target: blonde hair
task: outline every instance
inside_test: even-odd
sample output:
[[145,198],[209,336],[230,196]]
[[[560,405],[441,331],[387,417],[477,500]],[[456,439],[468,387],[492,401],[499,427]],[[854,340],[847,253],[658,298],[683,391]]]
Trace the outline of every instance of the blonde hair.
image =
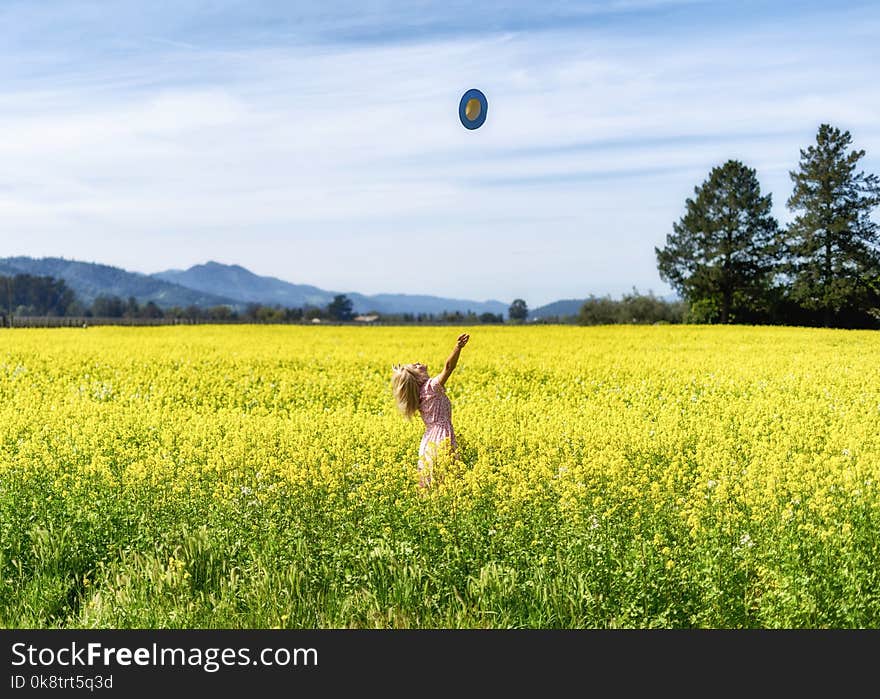
[[395,401],[400,412],[409,420],[415,415],[419,408],[420,398],[420,380],[416,369],[410,364],[403,365],[395,364],[392,368],[392,390]]

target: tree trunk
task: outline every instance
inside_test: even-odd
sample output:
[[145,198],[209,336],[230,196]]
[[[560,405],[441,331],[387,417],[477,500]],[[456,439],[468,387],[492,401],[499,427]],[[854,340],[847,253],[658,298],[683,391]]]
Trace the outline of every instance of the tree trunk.
[[825,253],[825,264],[823,286],[824,305],[823,322],[825,327],[830,327],[832,318],[832,305],[830,296],[831,292],[830,290],[832,279],[831,252],[831,246],[830,235],[826,236]]
[[721,316],[721,324],[728,324],[729,322],[732,303],[732,284],[730,268],[731,267],[730,252],[732,245],[732,235],[730,231],[727,232],[727,249],[724,261],[724,275],[722,301]]

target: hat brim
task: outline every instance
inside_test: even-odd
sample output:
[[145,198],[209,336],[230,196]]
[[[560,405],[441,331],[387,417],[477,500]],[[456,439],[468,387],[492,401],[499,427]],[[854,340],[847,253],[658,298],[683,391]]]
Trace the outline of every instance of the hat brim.
[[[461,99],[459,107],[459,115],[462,125],[469,130],[473,130],[482,126],[486,119],[488,108],[487,100],[484,94],[478,89],[469,89],[464,94]],[[474,119],[469,119],[467,115],[467,104],[471,99],[476,99],[480,105],[480,109],[477,115]]]

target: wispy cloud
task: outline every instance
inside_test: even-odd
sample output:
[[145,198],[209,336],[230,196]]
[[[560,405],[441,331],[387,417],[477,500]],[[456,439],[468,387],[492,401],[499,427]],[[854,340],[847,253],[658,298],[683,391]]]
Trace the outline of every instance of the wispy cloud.
[[[878,171],[880,94],[871,88],[879,51],[869,30],[880,14],[867,4],[821,11],[804,2],[790,15],[749,3],[723,3],[730,16],[745,5],[756,15],[721,23],[722,4],[657,2],[515,4],[474,11],[471,4],[336,6],[232,3],[180,5],[121,3],[114,22],[95,4],[22,3],[2,6],[0,26],[45,37],[39,43],[10,42],[0,68],[0,237],[4,254],[59,255],[100,261],[146,272],[216,259],[241,263],[257,272],[334,289],[527,299],[530,305],[639,287],[665,293],[652,257],[688,198],[713,166],[734,157],[755,168],[784,219],[789,172],[823,120],[851,130],[858,147],[868,150],[865,167]],[[458,98],[475,85],[489,96],[489,118],[482,130],[467,132],[457,121]],[[76,42],[75,36],[86,29],[95,41]]]

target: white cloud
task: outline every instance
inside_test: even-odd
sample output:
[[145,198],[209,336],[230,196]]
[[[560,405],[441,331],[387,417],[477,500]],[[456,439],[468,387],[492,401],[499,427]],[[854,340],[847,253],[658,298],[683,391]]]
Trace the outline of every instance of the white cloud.
[[[660,36],[617,29],[516,33],[407,44],[298,45],[210,50],[152,40],[152,54],[67,68],[57,76],[44,72],[34,81],[6,79],[0,88],[0,241],[6,254],[54,255],[99,261],[147,272],[220,258],[296,282],[366,293],[401,292],[502,299],[525,298],[532,307],[558,299],[639,288],[667,292],[656,275],[653,253],[710,167],[735,157],[756,168],[781,217],[790,186],[787,175],[822,120],[847,128],[878,170],[880,93],[867,87],[876,47],[846,14],[830,14],[818,20],[790,18],[755,29]],[[489,96],[489,119],[481,130],[469,133],[457,121],[458,97],[475,85]],[[413,246],[438,266],[405,268],[401,251]],[[840,43],[804,41],[819,34]]]

